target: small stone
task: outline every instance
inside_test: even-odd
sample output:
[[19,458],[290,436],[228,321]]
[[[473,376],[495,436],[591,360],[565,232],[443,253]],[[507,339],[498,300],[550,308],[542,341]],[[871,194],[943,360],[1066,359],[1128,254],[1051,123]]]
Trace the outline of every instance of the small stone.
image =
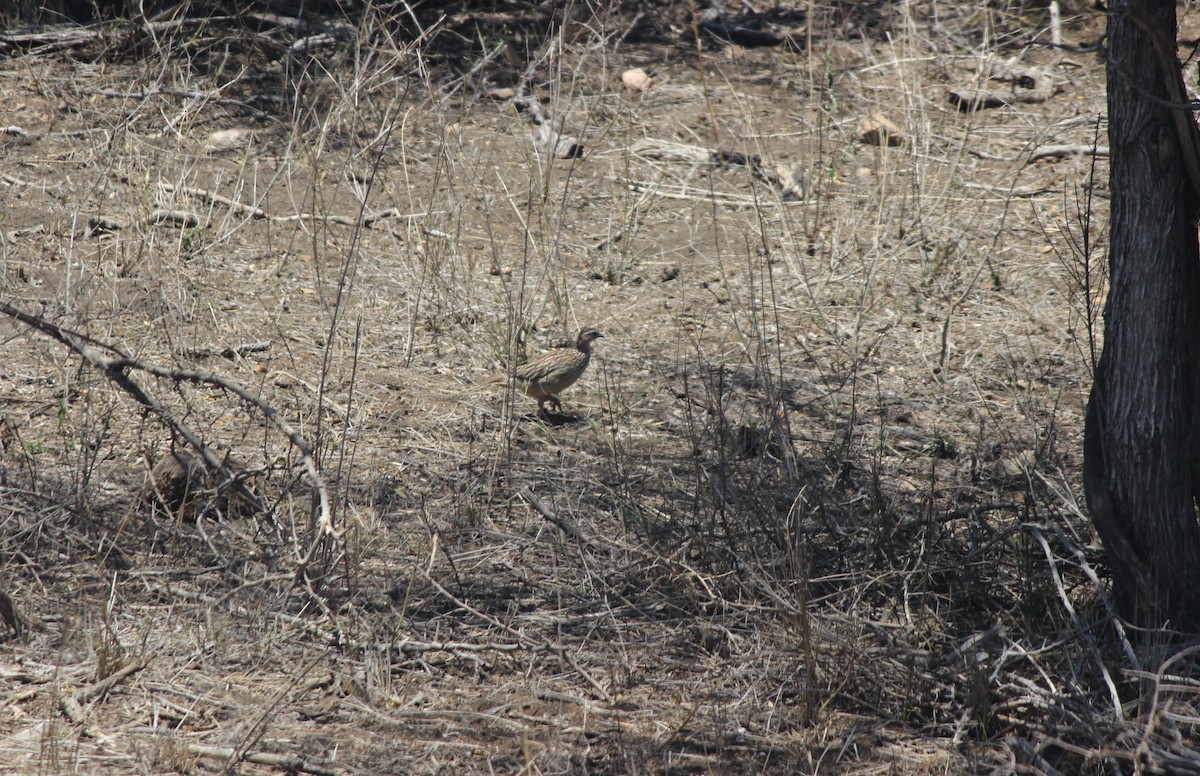
[[622,82],[624,86],[632,91],[638,91],[643,92],[648,90],[653,84],[653,80],[642,68],[633,68],[627,70],[622,73]]
[[205,153],[212,153],[246,147],[252,144],[256,138],[255,132],[247,128],[236,128],[216,131],[209,135],[204,149]]

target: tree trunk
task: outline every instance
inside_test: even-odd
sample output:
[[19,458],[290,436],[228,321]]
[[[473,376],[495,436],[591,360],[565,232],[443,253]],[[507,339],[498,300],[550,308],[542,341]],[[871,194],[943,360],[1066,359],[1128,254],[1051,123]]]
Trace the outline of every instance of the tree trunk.
[[[1182,129],[1169,103],[1183,93],[1175,51],[1176,20],[1173,0],[1130,0],[1131,11],[1115,10],[1109,17],[1107,64],[1111,198],[1110,290],[1105,312],[1105,343],[1096,371],[1085,424],[1085,490],[1093,521],[1108,553],[1116,605],[1123,616],[1139,625],[1200,633],[1200,534],[1196,498],[1200,484],[1200,270],[1195,220],[1199,200],[1184,162],[1188,142],[1195,148],[1195,122],[1188,113]],[[1177,82],[1181,91],[1175,92],[1167,79]]]

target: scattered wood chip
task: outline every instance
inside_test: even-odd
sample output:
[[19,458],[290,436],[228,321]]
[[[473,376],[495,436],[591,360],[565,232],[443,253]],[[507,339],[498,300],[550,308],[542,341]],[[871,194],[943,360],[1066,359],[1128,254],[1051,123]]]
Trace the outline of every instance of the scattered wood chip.
[[146,224],[155,225],[172,224],[188,228],[193,228],[200,225],[201,221],[198,215],[186,211],[158,209],[152,212],[146,219]]
[[1057,86],[1049,71],[1015,64],[1011,61],[994,65],[976,61],[972,73],[986,72],[987,78],[982,86],[947,90],[947,97],[962,113],[1012,104],[1042,102],[1052,97],[1057,91]]
[[764,171],[761,176],[780,193],[782,199],[789,202],[802,200],[806,192],[806,177],[804,171],[799,167],[777,164],[772,171]]
[[585,152],[582,141],[576,136],[559,133],[553,126],[553,122],[547,119],[537,99],[524,96],[520,96],[513,99],[513,105],[518,112],[524,112],[538,129],[533,138],[534,144],[561,159],[582,158]]
[[886,147],[899,147],[905,145],[906,139],[901,129],[884,115],[876,113],[865,118],[862,123],[859,138],[864,144]]
[[562,159],[580,158],[584,157],[584,147],[580,139],[572,135],[560,134],[547,122],[540,125],[534,139],[535,143],[543,149]]
[[331,46],[340,43],[354,42],[358,36],[358,29],[352,25],[344,23],[335,23],[325,27],[324,31],[316,34],[295,40],[288,48],[287,56],[296,57],[310,53],[319,48]]
[[735,15],[724,14],[717,8],[709,8],[700,14],[698,26],[700,32],[722,43],[739,45],[745,47],[775,46],[784,42],[786,37],[770,28],[765,15],[754,11],[750,11]]
[[127,223],[121,219],[108,216],[94,216],[88,219],[88,236],[93,236],[97,234],[110,233],[121,230],[127,227]]
[[145,669],[150,663],[152,658],[144,656],[128,663],[119,670],[87,688],[82,688],[71,694],[63,694],[59,700],[59,707],[63,714],[73,723],[83,728],[82,734],[95,739],[96,731],[89,728],[83,705],[98,699],[105,695],[115,686],[133,674]]
[[739,166],[746,166],[754,176],[774,188],[785,202],[802,200],[806,192],[804,172],[800,168],[781,164],[769,167],[756,155],[749,155],[740,152],[706,148],[644,138],[634,143],[631,148],[634,153],[645,158],[674,162],[684,162],[698,165],[703,164]]
[[1088,144],[1080,145],[1053,145],[1043,146],[1033,151],[1027,161],[1031,162],[1046,158],[1062,158],[1074,155],[1094,155],[1098,157],[1109,157],[1109,150],[1108,146],[1096,146]]
[[991,80],[1008,84],[1016,100],[1020,102],[1042,102],[1053,96],[1056,91],[1056,84],[1048,70],[1007,63],[992,73]]
[[985,89],[978,89],[956,90],[952,89],[947,92],[948,100],[962,112],[971,112],[987,108],[1001,107],[1009,103],[1004,97]]
[[241,358],[250,353],[267,351],[272,343],[268,340],[233,345],[225,348],[210,348],[192,349],[185,352],[188,357],[200,359],[219,356],[229,359]]
[[318,776],[333,776],[341,771],[317,765],[292,754],[281,754],[196,744],[191,744],[187,750],[199,757],[223,760],[229,767],[241,761],[274,767],[289,773],[303,773]]
[[159,209],[150,213],[146,218],[131,222],[116,217],[99,215],[91,217],[88,222],[87,236],[116,232],[128,228],[134,224],[141,224],[154,226],[168,224],[176,225],[186,228],[193,228],[199,226],[202,222],[199,216],[193,213],[185,211]]

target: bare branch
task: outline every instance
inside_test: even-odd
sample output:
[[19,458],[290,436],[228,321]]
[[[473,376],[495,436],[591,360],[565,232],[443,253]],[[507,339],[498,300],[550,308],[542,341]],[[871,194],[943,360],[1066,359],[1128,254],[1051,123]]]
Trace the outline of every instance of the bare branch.
[[[275,408],[240,386],[211,373],[163,368],[128,357],[117,348],[63,328],[38,316],[32,315],[0,300],[0,311],[70,348],[138,402],[155,413],[193,447],[202,456],[209,467],[231,480],[238,491],[258,511],[266,511],[260,500],[199,437],[195,432],[174,415],[170,409],[152,397],[130,377],[129,370],[135,370],[174,381],[213,386],[232,394],[256,408],[274,424],[300,452],[303,465],[319,497],[320,511],[318,526],[320,535],[336,537],[327,489],[308,445]],[[116,357],[109,356],[104,351],[115,353]]]

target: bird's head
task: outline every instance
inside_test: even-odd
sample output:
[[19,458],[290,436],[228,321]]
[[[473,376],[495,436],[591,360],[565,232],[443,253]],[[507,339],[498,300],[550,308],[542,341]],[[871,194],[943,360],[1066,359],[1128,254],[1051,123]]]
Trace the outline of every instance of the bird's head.
[[604,336],[601,332],[593,328],[585,328],[579,333],[577,341],[577,347],[584,349],[588,348],[593,341]]

